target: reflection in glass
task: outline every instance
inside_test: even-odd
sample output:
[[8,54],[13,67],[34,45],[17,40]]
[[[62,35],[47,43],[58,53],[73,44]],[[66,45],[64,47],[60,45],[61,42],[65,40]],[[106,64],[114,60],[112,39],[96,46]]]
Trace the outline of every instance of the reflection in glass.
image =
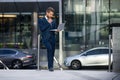
[[[108,42],[109,28],[109,21],[116,18],[120,18],[120,10],[119,6],[120,0],[110,0],[110,3],[109,0],[66,0],[62,3],[64,4],[63,13],[64,17],[63,21],[67,21],[65,28],[65,33],[64,31],[65,37],[64,50],[67,51],[82,51],[93,47],[104,46],[108,46]],[[109,2],[110,4],[110,12],[109,9]]]
[[19,14],[12,15],[14,14],[8,15],[4,14],[0,14],[1,15],[0,18],[0,46],[1,48],[5,47],[10,48],[31,48],[31,42],[32,32],[31,19],[31,15],[19,15],[21,14],[17,15]]

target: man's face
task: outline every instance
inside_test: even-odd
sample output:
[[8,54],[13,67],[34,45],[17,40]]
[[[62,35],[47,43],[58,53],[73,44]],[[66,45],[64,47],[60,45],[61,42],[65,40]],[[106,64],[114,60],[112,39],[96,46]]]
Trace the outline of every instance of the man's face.
[[49,18],[53,18],[54,12],[50,11],[51,12],[46,12],[46,16]]

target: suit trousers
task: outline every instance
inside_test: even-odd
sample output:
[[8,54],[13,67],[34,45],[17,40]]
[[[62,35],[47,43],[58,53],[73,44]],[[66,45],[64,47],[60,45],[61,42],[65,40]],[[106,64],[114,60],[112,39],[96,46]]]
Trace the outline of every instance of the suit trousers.
[[48,69],[53,68],[54,58],[55,46],[55,41],[51,39],[51,40],[44,42],[44,44],[47,49],[47,53],[48,65]]

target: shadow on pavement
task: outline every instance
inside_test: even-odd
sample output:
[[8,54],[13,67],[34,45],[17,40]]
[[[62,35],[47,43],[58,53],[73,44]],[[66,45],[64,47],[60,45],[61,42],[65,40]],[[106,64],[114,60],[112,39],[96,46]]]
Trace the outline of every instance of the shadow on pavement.
[[89,66],[85,67],[82,67],[82,70],[107,70],[108,68],[108,66]]

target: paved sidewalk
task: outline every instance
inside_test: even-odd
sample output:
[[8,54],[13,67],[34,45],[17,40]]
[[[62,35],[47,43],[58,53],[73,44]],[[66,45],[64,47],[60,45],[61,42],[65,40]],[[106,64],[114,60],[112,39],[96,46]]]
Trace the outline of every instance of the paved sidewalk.
[[77,70],[79,71],[71,70],[63,70],[65,71],[55,70],[54,72],[50,72],[47,70],[39,70],[41,71],[35,70],[7,70],[9,71],[5,70],[0,70],[0,80],[113,80],[111,79],[115,77],[117,78],[113,79],[114,80],[120,80],[120,77],[116,75],[119,75],[116,73],[104,71],[98,71],[96,70],[97,71],[93,70],[95,71],[91,70]]

